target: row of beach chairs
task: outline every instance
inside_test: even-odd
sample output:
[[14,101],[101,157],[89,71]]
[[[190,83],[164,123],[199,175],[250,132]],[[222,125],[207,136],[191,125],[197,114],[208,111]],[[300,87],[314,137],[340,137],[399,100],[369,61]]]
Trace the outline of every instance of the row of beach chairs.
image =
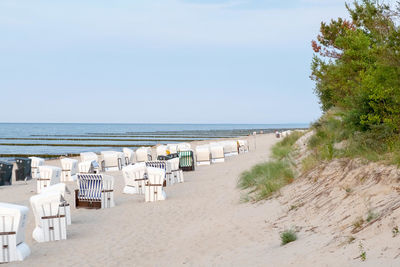
[[[35,228],[32,235],[35,241],[40,242],[63,240],[67,239],[67,228],[71,223],[71,215],[70,204],[65,201],[65,194],[70,192],[65,183],[77,181],[79,187],[75,191],[74,203],[76,208],[83,208],[100,209],[114,207],[114,177],[102,172],[122,170],[125,185],[122,193],[144,195],[144,201],[149,202],[163,200],[167,198],[163,187],[184,182],[183,171],[189,171],[194,170],[195,166],[213,163],[224,162],[224,158],[248,151],[247,141],[222,141],[199,146],[193,151],[188,143],[160,145],[156,148],[156,159],[153,160],[150,148],[145,147],[139,148],[135,151],[125,147],[122,152],[112,151],[103,151],[98,155],[92,152],[81,153],[80,160],[65,158],[61,159],[61,168],[53,166],[47,166],[42,158],[31,157],[31,177],[37,180],[37,194],[29,198],[35,219]],[[6,203],[0,203],[0,262],[21,261],[30,254],[30,250],[24,241],[24,235],[28,212],[28,207]]]

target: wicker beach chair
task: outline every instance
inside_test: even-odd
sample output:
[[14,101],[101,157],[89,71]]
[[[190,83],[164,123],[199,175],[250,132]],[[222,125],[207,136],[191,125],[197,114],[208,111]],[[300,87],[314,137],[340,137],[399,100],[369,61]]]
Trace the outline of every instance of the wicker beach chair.
[[224,151],[223,146],[217,143],[214,143],[210,145],[211,157],[211,162],[214,163],[220,163],[225,161],[224,155]]
[[158,145],[156,148],[156,152],[157,158],[161,156],[167,156],[167,146],[165,145]]
[[178,152],[178,145],[176,144],[167,144],[167,154],[174,154]]
[[41,193],[41,190],[44,188],[54,184],[60,183],[61,173],[61,168],[53,166],[49,166],[43,165],[44,166],[39,166],[39,178],[37,178],[37,193]]
[[93,152],[83,152],[79,154],[81,155],[80,156],[81,162],[91,161],[95,161],[100,164],[98,155]]
[[1,162],[0,160],[0,186],[9,185],[13,184],[12,183],[12,176],[13,164],[8,162]]
[[123,148],[123,152],[125,160],[125,164],[126,166],[131,164],[135,162],[134,161],[135,155],[133,150],[128,148]]
[[21,261],[30,255],[30,250],[28,246],[25,242],[25,231],[28,213],[29,211],[28,207],[13,204],[5,203],[0,202],[0,263],[10,262],[15,261]]
[[15,157],[17,168],[15,171],[16,181],[26,181],[31,179],[32,178],[31,173],[31,161],[33,161],[29,158],[25,158]]
[[127,166],[122,169],[125,185],[123,191],[123,193],[128,194],[144,194],[144,187],[147,180],[147,171],[146,164],[144,163],[138,163],[136,164]]
[[186,150],[178,152],[179,158],[179,168],[183,171],[194,171],[195,169],[194,153],[193,150]]
[[180,166],[180,159],[178,158],[174,158],[167,161],[170,164],[171,180],[173,180],[173,183],[179,183],[184,182],[183,172],[182,171],[179,166]]
[[149,161],[145,162],[147,168],[148,167],[159,168],[165,171],[165,175],[163,183],[163,186],[166,186],[167,184],[167,178],[171,173],[171,167],[167,162],[169,161],[159,160],[157,161]]
[[198,166],[201,165],[210,165],[210,150],[208,144],[207,146],[201,145],[203,146],[197,146],[196,149],[196,162]]
[[158,168],[149,167],[147,168],[148,180],[145,186],[145,201],[147,202],[151,202],[161,200],[165,200],[166,198],[166,194],[164,190],[163,191],[163,186],[165,174],[165,170]]
[[248,142],[247,140],[239,140],[237,141],[238,143],[239,149],[239,153],[247,153],[249,151],[249,147]]
[[188,143],[178,143],[177,146],[177,152],[183,151],[187,151],[191,149],[191,145]]
[[61,163],[62,170],[61,175],[61,181],[64,182],[75,181],[76,179],[76,175],[78,171],[78,160],[74,159],[66,158],[60,159]]
[[40,166],[44,165],[45,161],[44,159],[37,157],[29,157],[31,160],[31,175],[33,179],[39,178],[39,166]]
[[151,149],[148,147],[139,147],[135,152],[136,158],[136,162],[140,163],[141,162],[151,161],[152,159],[151,153]]
[[67,239],[67,224],[66,215],[61,213],[60,207],[62,203],[62,197],[60,192],[54,191],[43,193],[31,197],[30,201],[35,218],[36,226],[32,234],[33,239],[34,239],[38,242],[45,242],[52,241],[63,240]]
[[64,183],[60,183],[52,185],[42,189],[41,194],[44,194],[50,192],[58,192],[61,196],[60,212],[58,212],[62,215],[65,215],[66,219],[67,225],[71,225],[71,216],[70,205],[65,199],[65,193],[69,193],[69,191],[67,187]]
[[84,207],[82,208],[97,209],[110,208],[115,206],[114,201],[114,177],[106,175],[98,174],[77,174],[78,180],[79,189],[75,190],[75,207],[77,208]]
[[101,151],[102,161],[102,168],[104,171],[121,170],[122,170],[122,168],[125,164],[124,154],[122,152],[112,151]]

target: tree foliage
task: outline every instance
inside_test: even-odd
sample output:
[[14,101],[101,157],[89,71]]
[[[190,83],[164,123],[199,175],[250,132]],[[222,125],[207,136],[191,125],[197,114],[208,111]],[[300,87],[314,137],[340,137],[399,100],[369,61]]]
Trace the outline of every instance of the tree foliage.
[[360,2],[356,1],[352,5],[346,4],[350,20],[339,18],[328,23],[321,23],[320,32],[316,39],[311,43],[314,54],[311,67],[311,78],[315,83],[315,93],[319,97],[322,108],[325,112],[333,107],[338,107],[344,111],[345,121],[348,125],[354,127],[360,131],[380,131],[393,135],[399,133],[400,127],[400,29],[398,25],[400,16],[398,12],[400,8],[394,9],[387,5],[370,0],[364,0]]

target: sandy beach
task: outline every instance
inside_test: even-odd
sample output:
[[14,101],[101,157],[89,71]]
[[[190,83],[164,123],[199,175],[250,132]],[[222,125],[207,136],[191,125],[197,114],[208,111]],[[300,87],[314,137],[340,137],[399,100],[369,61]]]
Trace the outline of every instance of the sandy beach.
[[[323,188],[327,186],[313,183],[305,179],[299,179],[282,189],[280,193],[271,199],[257,203],[240,203],[241,193],[236,186],[240,173],[258,163],[268,160],[271,146],[278,141],[272,133],[248,138],[251,152],[226,159],[225,163],[197,167],[196,172],[185,172],[185,182],[166,187],[167,201],[145,203],[143,196],[122,194],[123,178],[121,172],[108,172],[115,177],[115,195],[116,207],[102,210],[72,209],[72,225],[68,227],[68,239],[64,241],[37,243],[31,237],[34,226],[33,213],[30,211],[26,233],[26,243],[31,247],[31,255],[22,262],[12,262],[10,266],[204,266],[378,266],[399,266],[399,239],[391,236],[391,226],[399,215],[398,209],[389,217],[357,234],[357,242],[349,243],[345,241],[351,225],[350,219],[363,211],[355,200],[364,198],[356,194],[350,197],[343,197],[340,192],[324,193],[317,193],[317,201],[310,200],[310,188]],[[36,182],[32,180],[25,184],[17,181],[13,186],[0,188],[0,201],[9,202],[29,206],[29,198],[35,194]],[[281,247],[279,233],[283,230],[295,227],[298,231],[298,240]],[[362,241],[368,254],[368,260],[364,262],[358,259],[359,251],[358,241]],[[298,202],[302,199],[308,202],[292,211],[292,205]],[[67,183],[71,192],[76,187],[76,183]],[[72,206],[73,202],[73,194],[68,194],[67,199]],[[350,214],[346,222],[339,219],[346,214]],[[59,165],[58,159],[46,163]],[[340,202],[343,198],[346,202]]]
[[[32,239],[31,234],[34,228],[34,217],[30,210],[25,240],[31,249],[31,254],[25,261],[11,264],[26,266],[133,266],[164,266],[189,265],[265,265],[265,260],[254,255],[266,251],[271,244],[279,245],[279,234],[267,232],[265,228],[266,210],[260,205],[240,204],[240,191],[235,186],[240,173],[257,163],[268,159],[269,149],[277,140],[272,134],[257,136],[256,151],[253,137],[249,137],[251,152],[226,159],[225,163],[197,167],[196,172],[185,172],[185,183],[172,185],[166,188],[168,200],[154,203],[145,203],[143,196],[122,194],[123,181],[122,172],[107,172],[115,177],[115,195],[116,207],[102,210],[72,209],[72,225],[68,227],[68,239],[64,241],[37,243]],[[36,181],[32,180],[26,184],[18,182],[9,187],[0,187],[0,201],[25,205],[30,207],[29,198],[35,194]],[[76,187],[76,183],[66,183],[71,192]],[[73,204],[73,193],[66,196],[69,203]],[[58,161],[47,161],[48,165],[59,165]],[[258,251],[254,251],[254,247],[259,247]]]

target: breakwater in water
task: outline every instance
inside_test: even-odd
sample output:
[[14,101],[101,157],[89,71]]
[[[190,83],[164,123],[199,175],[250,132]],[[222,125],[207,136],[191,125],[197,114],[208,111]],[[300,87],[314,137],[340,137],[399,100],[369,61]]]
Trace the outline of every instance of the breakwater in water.
[[253,132],[271,132],[275,130],[286,129],[307,128],[308,124],[98,124],[64,123],[0,123],[0,158],[4,159],[8,159],[19,156],[57,157],[64,155],[73,156],[85,151],[89,151],[98,152],[104,150],[120,150],[124,147],[129,147],[152,146],[157,144],[161,144],[196,141],[196,140],[215,139],[237,137],[249,135]]

